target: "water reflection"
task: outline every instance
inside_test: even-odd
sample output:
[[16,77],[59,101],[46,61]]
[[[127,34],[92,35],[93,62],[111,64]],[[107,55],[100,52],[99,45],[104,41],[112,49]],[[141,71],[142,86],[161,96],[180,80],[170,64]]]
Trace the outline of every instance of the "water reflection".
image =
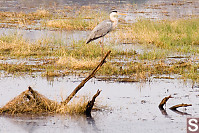
[[166,111],[164,108],[160,108],[159,106],[159,110],[161,111],[162,115],[167,116],[168,116],[167,112]]
[[171,109],[172,111],[178,114],[183,115],[192,115],[186,112],[180,111],[176,109]]
[[[41,125],[45,126],[48,120],[47,117],[33,117],[29,116],[25,117],[26,116],[21,117],[9,116],[3,116],[3,118],[4,118],[11,123],[8,125],[12,127],[13,125],[12,125],[13,123],[15,127],[16,126],[20,128],[18,130],[22,129],[21,130],[20,132],[23,132],[32,133],[39,129],[39,125],[40,127]],[[16,129],[18,128],[13,128]]]
[[[92,116],[88,117],[87,117],[84,115],[77,115],[73,116],[69,115],[64,115],[60,116],[39,116],[35,117],[31,116],[23,116],[19,117],[15,116],[1,116],[4,118],[8,121],[9,121],[9,124],[7,126],[13,127],[22,133],[24,132],[29,133],[38,132],[38,130],[41,131],[48,132],[48,130],[53,128],[55,130],[60,132],[61,131],[67,131],[69,130],[70,132],[77,131],[86,132],[84,133],[91,132],[99,132],[101,131],[97,126],[93,117]],[[18,128],[15,127],[16,125]],[[58,127],[60,128],[55,128]],[[11,129],[10,127],[10,129],[9,132]]]
[[92,116],[88,116],[86,117],[87,119],[88,124],[92,126],[95,131],[98,132],[102,130],[98,129],[98,127],[96,125],[94,118]]
[[[159,109],[162,114],[163,115],[167,118],[170,118],[171,120],[171,116],[169,116],[166,110],[167,109],[161,108],[159,106]],[[192,115],[186,112],[180,111],[176,109],[169,109],[172,111],[176,113],[176,114],[183,115]]]

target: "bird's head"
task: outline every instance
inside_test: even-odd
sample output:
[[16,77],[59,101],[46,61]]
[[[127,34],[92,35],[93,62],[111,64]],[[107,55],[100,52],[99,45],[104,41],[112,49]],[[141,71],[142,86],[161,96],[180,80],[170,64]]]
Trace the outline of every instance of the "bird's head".
[[112,10],[112,13],[111,11],[110,16],[115,16],[122,15],[126,15],[128,14],[120,13],[116,10]]
[[113,10],[110,14],[110,20],[116,23],[117,23],[118,19],[117,18],[118,15],[128,15],[126,14],[120,13],[115,10]]

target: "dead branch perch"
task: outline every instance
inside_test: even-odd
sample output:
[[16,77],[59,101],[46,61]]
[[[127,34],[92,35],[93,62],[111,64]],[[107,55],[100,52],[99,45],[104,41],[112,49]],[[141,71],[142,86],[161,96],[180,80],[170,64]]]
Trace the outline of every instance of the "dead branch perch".
[[67,104],[75,95],[84,85],[85,83],[93,77],[100,68],[106,61],[105,61],[108,56],[111,52],[112,51],[108,51],[107,53],[103,58],[96,68],[92,71],[92,73],[81,82],[73,91],[66,99],[63,103],[63,104]]
[[171,110],[175,110],[180,107],[185,107],[192,106],[192,104],[182,104],[184,103],[180,104],[170,107]]
[[169,98],[173,98],[171,95],[167,97],[166,97],[160,102],[159,107],[160,109],[164,109],[163,106],[165,105]]
[[86,107],[86,108],[85,112],[86,116],[91,116],[91,111],[94,105],[95,100],[98,95],[99,97],[99,95],[101,92],[101,90],[97,90],[97,92],[93,97],[91,101],[89,101]]

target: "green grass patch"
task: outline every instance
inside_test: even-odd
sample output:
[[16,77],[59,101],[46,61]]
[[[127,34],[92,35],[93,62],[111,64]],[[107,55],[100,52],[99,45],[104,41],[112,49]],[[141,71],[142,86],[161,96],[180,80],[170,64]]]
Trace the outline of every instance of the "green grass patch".
[[193,52],[198,53],[199,49],[198,49],[193,46],[198,46],[199,44],[199,18],[195,18],[191,19],[180,19],[171,21],[169,20],[154,21],[148,20],[139,20],[136,23],[127,25],[124,28],[123,26],[120,32],[119,30],[119,36],[121,36],[121,41],[125,41],[138,42],[144,44],[148,44],[146,45],[152,44],[163,49],[169,49],[175,51],[182,52],[180,51],[187,52]]

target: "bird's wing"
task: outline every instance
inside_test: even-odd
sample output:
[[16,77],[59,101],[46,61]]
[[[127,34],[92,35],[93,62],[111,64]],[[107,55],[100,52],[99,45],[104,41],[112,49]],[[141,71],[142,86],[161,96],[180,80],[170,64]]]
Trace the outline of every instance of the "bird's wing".
[[86,42],[86,43],[90,43],[89,42],[104,36],[112,30],[112,22],[110,20],[106,20],[102,22],[95,27],[92,31]]

